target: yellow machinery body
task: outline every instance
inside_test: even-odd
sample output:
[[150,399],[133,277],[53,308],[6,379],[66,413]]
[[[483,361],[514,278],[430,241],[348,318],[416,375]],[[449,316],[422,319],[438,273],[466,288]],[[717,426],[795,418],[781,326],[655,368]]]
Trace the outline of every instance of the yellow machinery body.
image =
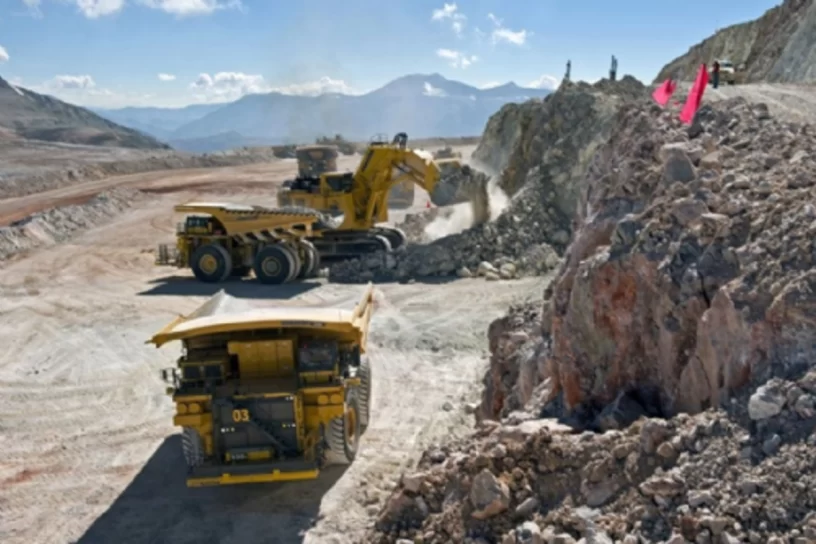
[[322,225],[320,214],[307,211],[292,211],[219,203],[190,203],[174,207],[175,212],[188,214],[177,228],[175,248],[166,243],[159,246],[156,265],[190,268],[200,281],[214,283],[223,281],[230,277],[246,277],[251,271],[263,283],[278,284],[316,276],[320,265],[320,254],[309,240],[320,236],[315,229]]
[[373,287],[368,284],[359,303],[352,310],[294,307],[260,308],[223,312],[236,301],[221,291],[190,315],[179,317],[148,340],[158,347],[179,339],[184,347],[175,367],[161,371],[176,408],[174,424],[182,428],[182,445],[188,471],[187,486],[200,486],[314,479],[325,464],[350,463],[355,458],[360,437],[369,423],[371,371],[366,354],[367,337],[373,308]]
[[414,200],[413,186],[417,185],[430,194],[434,192],[441,177],[440,168],[444,165],[461,166],[457,160],[435,161],[430,153],[407,148],[407,135],[400,133],[390,142],[372,142],[365,152],[355,172],[326,172],[317,177],[295,179],[279,193],[278,204],[322,211],[330,215],[343,217],[334,229],[322,231],[319,239],[311,240],[317,248],[322,259],[344,259],[358,257],[367,253],[393,250],[405,243],[405,236],[399,229],[376,225],[388,221],[389,196],[395,187],[412,187],[410,193],[403,193],[406,202]]
[[[337,160],[339,153],[337,146],[331,145],[315,144],[317,145],[302,146],[298,147],[295,152],[298,168],[297,179],[305,179],[309,178],[318,179],[321,174],[338,172]],[[391,188],[388,199],[388,204],[390,208],[401,209],[412,207],[414,200],[414,184],[410,179],[396,184]],[[298,206],[294,200],[291,191],[284,190],[278,192],[278,207]],[[313,208],[335,216],[338,212],[335,208]],[[290,187],[293,182],[289,181],[284,184],[285,189]]]

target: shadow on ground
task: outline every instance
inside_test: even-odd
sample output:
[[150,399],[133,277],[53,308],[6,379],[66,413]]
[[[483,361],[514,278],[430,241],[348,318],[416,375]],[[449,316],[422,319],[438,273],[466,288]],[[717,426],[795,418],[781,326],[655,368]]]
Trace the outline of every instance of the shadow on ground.
[[234,297],[241,298],[268,299],[288,299],[296,297],[320,286],[320,282],[312,281],[300,281],[279,285],[265,285],[253,279],[235,280],[218,283],[208,283],[200,282],[194,278],[183,276],[169,276],[150,281],[152,287],[137,294],[144,296],[158,295],[171,296],[211,296],[223,289],[228,294]]
[[444,285],[456,281],[460,281],[463,279],[453,275],[446,276],[423,276],[407,279],[409,280],[399,280],[388,277],[374,277],[369,280],[363,281],[344,281],[336,279],[329,281],[332,283],[346,285],[364,285],[369,282],[377,285],[390,284],[407,284],[411,283],[429,285]]
[[322,498],[342,475],[346,467],[328,467],[317,480],[274,484],[252,484],[218,487],[186,488],[185,464],[182,457],[180,435],[175,435],[164,440],[138,475],[104,514],[97,519],[76,544],[199,544],[203,543],[224,544],[260,542],[267,544],[290,544],[302,542],[304,535],[316,522]]

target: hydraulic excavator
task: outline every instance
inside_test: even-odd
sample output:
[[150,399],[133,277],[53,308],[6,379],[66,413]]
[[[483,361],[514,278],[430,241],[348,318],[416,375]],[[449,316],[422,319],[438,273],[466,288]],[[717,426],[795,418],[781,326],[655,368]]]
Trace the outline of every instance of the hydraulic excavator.
[[[390,143],[383,141],[371,142],[355,172],[325,172],[316,177],[299,177],[279,194],[279,203],[320,211],[329,215],[343,217],[330,228],[307,238],[316,248],[322,260],[336,260],[354,258],[377,251],[389,252],[405,244],[406,238],[400,229],[377,224],[388,221],[388,195],[394,186],[408,182],[415,183],[431,195],[439,188],[442,167],[449,163],[461,166],[457,160],[435,161],[430,153],[407,147],[407,133],[398,133]],[[478,223],[485,221],[489,215],[487,190],[485,186],[475,186],[466,197],[474,209],[474,217]]]
[[[279,207],[293,206],[291,186],[299,180],[310,178],[316,181],[322,173],[338,172],[337,159],[340,151],[336,145],[317,144],[297,147],[295,152],[298,168],[297,179],[283,182],[283,190],[278,192],[277,201]],[[388,197],[388,207],[396,209],[403,209],[411,207],[414,201],[414,186],[412,180],[406,180],[401,183],[393,185]],[[318,210],[330,214],[335,214],[336,210]]]

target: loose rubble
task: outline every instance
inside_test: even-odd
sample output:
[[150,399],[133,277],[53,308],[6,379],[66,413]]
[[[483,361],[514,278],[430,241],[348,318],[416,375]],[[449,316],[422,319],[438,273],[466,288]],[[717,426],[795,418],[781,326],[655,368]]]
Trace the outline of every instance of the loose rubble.
[[774,416],[755,423],[743,417],[744,397],[728,411],[708,411],[694,415],[682,414],[671,419],[641,418],[629,427],[600,434],[578,431],[548,419],[529,420],[514,424],[485,420],[471,439],[435,448],[423,457],[415,471],[407,473],[380,514],[368,542],[389,543],[403,539],[424,544],[456,542],[546,543],[611,542],[714,543],[808,543],[816,541],[816,435],[812,434],[816,423],[812,406],[816,389],[816,371],[796,382],[780,381],[775,386],[786,393],[784,407]]
[[579,183],[570,246],[542,304],[515,307],[488,330],[491,358],[481,405],[474,410],[478,429],[468,440],[433,447],[400,484],[380,514],[370,542],[473,543],[767,543],[804,544],[816,541],[816,370],[811,346],[816,345],[814,302],[816,246],[816,132],[810,126],[782,123],[770,117],[766,106],[735,99],[703,106],[691,127],[681,126],[674,114],[637,98],[619,106],[606,140],[597,146]]
[[31,249],[62,242],[89,228],[96,227],[114,218],[145,196],[137,190],[127,189],[117,189],[101,193],[83,204],[59,207],[29,216],[6,227],[0,227],[0,262]]
[[[629,76],[614,84],[599,83],[595,85],[566,83],[555,93],[544,99],[504,107],[494,118],[505,120],[497,123],[492,119],[474,156],[491,167],[504,168],[500,143],[506,140],[501,130],[511,121],[522,127],[501,179],[500,186],[511,198],[510,204],[496,220],[476,225],[461,233],[444,237],[427,244],[411,244],[391,255],[382,254],[336,264],[330,270],[330,281],[356,283],[371,281],[401,281],[432,276],[476,275],[486,262],[498,271],[505,265],[513,265],[513,276],[546,274],[556,267],[570,239],[573,228],[572,221],[581,191],[582,181],[595,151],[605,140],[614,124],[617,112],[623,105],[639,97],[646,97],[645,87]],[[467,169],[462,175],[471,179],[448,183],[446,187],[486,187],[487,175],[474,169]],[[490,279],[501,279],[500,273],[483,274]],[[446,198],[433,200],[438,206],[452,200]]]

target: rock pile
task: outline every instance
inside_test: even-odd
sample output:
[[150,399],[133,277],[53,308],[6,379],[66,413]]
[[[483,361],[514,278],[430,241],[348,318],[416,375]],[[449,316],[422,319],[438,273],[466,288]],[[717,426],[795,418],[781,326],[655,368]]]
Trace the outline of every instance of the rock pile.
[[813,350],[816,340],[816,206],[816,129],[772,120],[766,106],[735,99],[704,106],[691,127],[680,126],[674,114],[644,103],[628,103],[619,108],[607,140],[596,149],[582,181],[572,239],[559,272],[540,305],[516,307],[489,328],[491,363],[477,417],[479,429],[471,440],[429,450],[415,473],[406,476],[382,512],[371,542],[454,542],[519,544],[548,542],[776,543],[803,544],[816,541],[816,409],[816,373]]
[[29,216],[6,227],[0,227],[0,262],[25,251],[64,241],[85,230],[98,226],[120,214],[144,196],[140,191],[129,189],[118,189],[97,195],[86,203],[55,208]]
[[[762,400],[734,403],[733,413],[707,411],[693,416],[681,415],[670,420],[642,418],[628,428],[599,434],[575,432],[550,420],[531,420],[512,425],[483,421],[473,439],[429,450],[412,473],[405,474],[378,518],[370,543],[406,542],[428,544],[455,542],[516,544],[529,543],[633,543],[779,543],[804,544],[816,541],[816,437],[812,434],[816,421],[812,404],[816,398],[816,371],[796,382],[776,382]],[[746,405],[752,416],[762,418],[749,424],[741,425],[739,413]]]
[[[339,263],[331,268],[329,279],[338,282],[394,281],[427,276],[446,276],[460,273],[474,275],[482,263],[488,263],[498,270],[503,264],[512,263],[517,275],[547,273],[557,265],[554,253],[563,254],[573,230],[572,220],[583,190],[586,171],[597,148],[604,143],[615,123],[617,113],[624,104],[648,98],[644,86],[629,76],[618,82],[602,82],[595,85],[566,83],[544,100],[506,106],[491,119],[475,157],[498,170],[505,167],[501,180],[502,189],[512,198],[509,207],[494,221],[477,225],[459,234],[448,236],[426,245],[414,245],[392,255],[374,255],[361,260]],[[500,130],[510,123],[520,127],[514,149],[505,162],[499,149],[508,142]],[[461,181],[450,186],[485,186],[486,175],[471,169],[469,175],[476,181]]]

